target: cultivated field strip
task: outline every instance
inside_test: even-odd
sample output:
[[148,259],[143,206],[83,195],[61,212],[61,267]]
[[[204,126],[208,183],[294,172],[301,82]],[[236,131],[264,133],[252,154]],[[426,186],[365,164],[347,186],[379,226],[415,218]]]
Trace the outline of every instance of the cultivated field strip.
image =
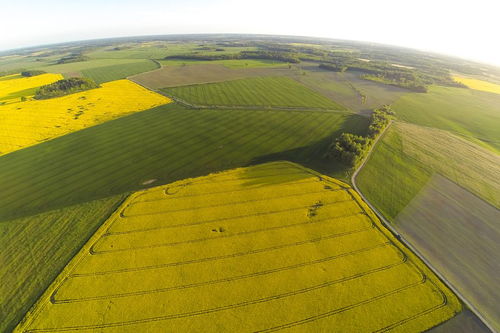
[[165,92],[195,105],[208,106],[231,106],[270,107],[299,107],[311,109],[314,108],[340,110],[345,110],[345,108],[320,94],[310,89],[298,82],[288,77],[257,77],[214,83],[184,86],[162,89]]
[[132,194],[106,222],[65,269],[17,328],[17,332],[84,332],[245,331],[275,331],[285,329],[304,331],[393,331],[418,332],[432,327],[454,315],[460,308],[458,301],[422,263],[387,232],[369,209],[347,185],[289,162],[274,162],[181,181]]
[[[6,199],[0,202],[0,219],[13,214],[34,212],[41,207],[47,209],[77,202],[83,198],[88,200],[108,195],[142,188],[141,183],[149,179],[157,179],[161,183],[207,173],[215,170],[226,169],[251,162],[256,157],[307,146],[327,137],[340,128],[353,116],[324,112],[248,111],[232,110],[187,110],[173,105],[123,118],[75,133],[11,155],[3,156],[0,165],[1,196]],[[62,179],[67,186],[57,191],[51,190],[51,184],[61,183]]]

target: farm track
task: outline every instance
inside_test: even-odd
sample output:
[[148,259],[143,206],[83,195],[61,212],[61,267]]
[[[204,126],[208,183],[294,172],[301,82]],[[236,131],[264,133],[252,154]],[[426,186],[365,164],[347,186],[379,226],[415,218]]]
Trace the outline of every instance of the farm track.
[[[105,294],[88,290],[80,296],[73,283],[84,283],[79,279],[95,279],[100,277],[124,279],[123,274],[134,274],[149,271],[150,276],[161,276],[162,270],[203,266],[207,268],[217,265],[227,265],[235,260],[240,261],[255,256],[282,255],[291,250],[305,253],[298,248],[305,246],[336,244],[345,238],[385,234],[347,186],[330,180],[301,168],[305,179],[295,178],[297,172],[287,163],[273,164],[281,172],[263,165],[253,177],[234,178],[239,176],[233,171],[204,177],[198,182],[189,179],[174,185],[182,191],[188,190],[193,192],[172,194],[166,185],[160,189],[137,193],[133,200],[129,199],[100,230],[81,253],[68,268],[64,278],[49,288],[46,300],[56,308],[80,303],[83,308],[94,302],[109,302],[138,297],[154,297],[159,294],[181,292],[196,288],[214,288],[219,285],[231,286],[242,281],[267,278],[322,265],[334,265],[337,260],[362,260],[366,256],[377,256],[378,251],[387,251],[394,254],[378,262],[324,281],[237,301],[195,309],[139,318],[129,317],[123,320],[99,323],[45,328],[29,327],[22,332],[59,332],[119,328],[162,321],[192,318],[241,309],[257,305],[262,306],[279,301],[307,297],[319,291],[358,281],[375,278],[381,274],[394,274],[403,267],[417,273],[403,282],[375,293],[369,297],[363,297],[339,307],[323,309],[314,316],[280,324],[260,331],[267,332],[308,324],[361,307],[379,303],[405,292],[440,289],[391,238],[383,237],[369,243],[352,244],[346,248],[340,248],[333,253],[300,260],[293,260],[266,267],[269,263],[239,274],[227,274],[195,280],[149,288],[122,290],[103,290]],[[265,241],[261,246],[241,251],[223,251],[216,255],[201,256],[192,254],[173,262],[166,257],[152,265],[132,266],[115,269],[104,267],[91,272],[79,272],[78,265],[93,263],[94,258],[115,255],[117,250],[107,251],[103,253],[94,250],[95,245],[113,235],[118,241],[129,233],[115,233],[110,231],[116,223],[123,223],[133,218],[124,213],[135,205],[177,200],[190,200],[201,197],[198,187],[209,197],[222,197],[231,190],[217,190],[222,186],[233,186],[236,194],[244,192],[237,183],[238,179],[250,183],[263,184],[278,177],[296,179],[289,183],[244,188],[258,198],[251,200],[239,200],[195,208],[200,211],[245,204],[251,206],[259,202],[278,200],[308,200],[313,204],[320,193],[335,200],[328,200],[319,206],[320,216],[291,223],[285,219],[286,209],[280,209],[276,206],[260,213],[277,215],[272,221],[278,224],[262,227],[256,226],[246,231],[233,222],[238,219],[247,218],[255,215],[235,216],[224,219],[212,219],[218,226],[223,220],[230,233],[200,238],[193,235],[187,240],[155,245],[168,248],[211,241],[211,247],[201,246],[209,252],[232,238],[238,239],[260,233],[274,235],[288,229],[288,236],[293,228],[307,228],[311,230],[326,230],[314,237],[314,233],[280,240],[277,245]],[[417,312],[395,322],[389,322],[376,332],[384,332],[416,320],[448,305],[445,293],[441,292],[441,296]],[[277,186],[283,189],[304,186],[316,186],[323,190],[259,198],[259,191],[264,191],[269,186]],[[208,222],[202,220],[190,222],[178,223],[167,222],[162,228],[182,230]],[[329,212],[336,212],[348,201],[358,206],[358,212],[351,209],[349,215],[323,216]],[[126,251],[149,251],[150,246],[134,246]],[[165,217],[173,213],[186,211],[182,208],[162,212]],[[34,308],[32,321],[36,321],[42,308]],[[310,204],[292,208],[304,211],[312,209]],[[340,194],[349,196],[349,200],[336,200]],[[155,229],[129,230],[133,233]],[[363,219],[354,223],[358,215]],[[325,224],[321,228],[315,224]],[[137,282],[130,281],[132,287]],[[325,243],[335,239],[339,241]]]
[[393,234],[408,248],[421,260],[425,263],[440,280],[457,295],[460,299],[481,321],[491,332],[498,333],[486,320],[476,308],[473,304],[468,301],[460,291],[456,289],[452,283],[444,276],[421,254],[417,248],[416,248],[395,229],[390,223],[363,194],[356,184],[356,177],[360,171],[369,159],[379,140],[384,137],[385,133],[392,124],[392,120],[381,134],[377,138],[365,158],[352,175],[351,180],[353,187],[361,197],[373,211],[388,230]]

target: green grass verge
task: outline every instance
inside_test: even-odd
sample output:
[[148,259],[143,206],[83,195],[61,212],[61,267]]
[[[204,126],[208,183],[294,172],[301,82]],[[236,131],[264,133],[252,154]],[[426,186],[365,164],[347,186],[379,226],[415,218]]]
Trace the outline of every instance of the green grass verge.
[[0,275],[2,283],[0,285],[0,311],[2,315],[0,322],[0,332],[6,332],[11,331],[59,273],[105,220],[117,207],[124,198],[123,194],[105,199],[81,204],[47,212],[34,216],[6,221],[0,223],[0,260],[2,264],[0,268]]
[[462,136],[473,142],[498,153],[500,149],[500,95],[468,89],[432,86],[427,94],[413,93],[402,96],[392,105],[399,119],[416,124],[443,129]]
[[[341,131],[358,132],[366,129],[366,118],[348,113],[320,111],[302,112],[291,111],[223,110],[197,110],[185,109],[175,104],[171,104],[117,119],[27,148],[0,157],[0,221],[18,216],[24,216],[46,210],[144,188],[143,182],[156,179],[149,187],[207,173],[246,165],[262,159],[274,159],[273,154],[289,152],[281,157],[300,162],[301,156],[309,156],[318,149],[318,145],[330,143]],[[318,152],[314,157],[319,158],[322,152]]]
[[500,208],[500,157],[493,153],[481,147],[442,130],[432,129],[404,123],[394,123],[378,143],[366,164],[360,172],[357,178],[357,184],[367,199],[391,221],[402,211],[419,192],[435,172],[439,173],[472,192],[495,206]]
[[102,67],[93,68],[82,70],[81,72],[83,76],[89,78],[93,79],[97,83],[102,83],[125,78],[129,76],[153,70],[159,68],[158,64],[150,60],[145,60],[137,62],[124,64],[113,65]]
[[344,107],[315,92],[296,81],[287,77],[255,77],[217,83],[194,85],[163,89],[161,90],[194,104],[201,105],[246,106],[260,106],[318,108],[345,110]]

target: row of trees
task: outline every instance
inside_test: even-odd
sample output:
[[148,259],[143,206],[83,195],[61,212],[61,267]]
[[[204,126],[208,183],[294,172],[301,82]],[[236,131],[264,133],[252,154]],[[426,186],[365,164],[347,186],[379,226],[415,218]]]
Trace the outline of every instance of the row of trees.
[[386,105],[374,110],[371,116],[367,136],[361,136],[350,133],[342,133],[329,147],[323,158],[330,159],[335,159],[352,168],[361,162],[376,138],[388,125],[394,114],[390,106]]
[[63,64],[76,62],[80,62],[88,60],[89,58],[85,56],[80,53],[75,53],[61,58],[55,63],[59,64]]
[[34,99],[45,99],[62,96],[99,87],[99,85],[92,80],[87,78],[69,78],[67,79],[63,79],[47,85],[41,87],[37,90]]
[[240,51],[242,52],[231,54],[212,54],[196,53],[181,55],[168,56],[163,59],[200,60],[207,61],[220,60],[247,59],[262,59],[279,61],[293,63],[298,63],[301,61],[297,55],[290,53],[286,53],[271,51]]

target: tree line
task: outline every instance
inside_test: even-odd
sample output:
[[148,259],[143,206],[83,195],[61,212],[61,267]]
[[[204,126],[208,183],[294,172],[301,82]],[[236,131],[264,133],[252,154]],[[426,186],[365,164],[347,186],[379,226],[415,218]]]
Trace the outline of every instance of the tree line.
[[343,133],[329,146],[327,151],[324,155],[324,159],[335,159],[352,168],[356,167],[362,160],[371,147],[374,141],[388,125],[395,114],[389,105],[385,105],[376,109],[371,113],[367,136],[356,135],[351,133]]
[[163,59],[167,60],[171,59],[190,60],[201,60],[205,61],[224,60],[253,59],[257,59],[272,60],[284,62],[295,63],[299,63],[300,61],[299,57],[295,54],[289,53],[285,53],[273,51],[240,51],[242,52],[231,54],[211,54],[195,53],[189,54],[168,56]]

